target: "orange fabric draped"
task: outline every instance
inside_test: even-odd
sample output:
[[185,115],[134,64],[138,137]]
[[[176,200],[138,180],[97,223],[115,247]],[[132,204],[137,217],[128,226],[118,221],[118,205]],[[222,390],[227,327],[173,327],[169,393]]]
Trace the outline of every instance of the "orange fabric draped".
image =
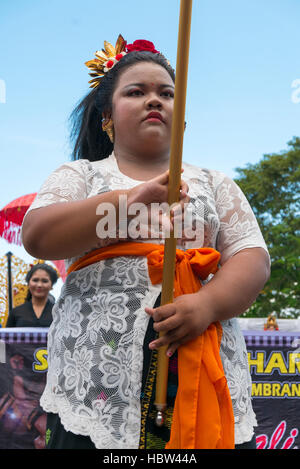
[[[180,346],[178,350],[178,388],[174,408],[170,439],[166,446],[167,449],[234,449],[234,419],[231,399],[219,352],[222,334],[221,323],[217,322],[210,325],[202,335],[186,344]],[[197,292],[201,287],[200,279],[205,280],[209,274],[217,271],[220,254],[212,248],[200,248],[184,251],[176,249],[176,262],[174,286],[174,296]],[[72,272],[104,259],[120,256],[147,256],[149,276],[153,285],[162,283],[164,245],[134,242],[121,242],[110,246],[93,251],[72,264],[68,270],[68,275]]]

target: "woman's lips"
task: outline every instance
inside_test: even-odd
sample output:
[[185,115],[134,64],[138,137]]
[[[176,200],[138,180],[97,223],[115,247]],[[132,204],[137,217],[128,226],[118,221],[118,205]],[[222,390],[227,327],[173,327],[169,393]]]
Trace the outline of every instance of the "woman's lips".
[[145,119],[145,120],[155,122],[159,121],[160,122],[164,122],[164,121],[160,113],[156,112],[150,112]]

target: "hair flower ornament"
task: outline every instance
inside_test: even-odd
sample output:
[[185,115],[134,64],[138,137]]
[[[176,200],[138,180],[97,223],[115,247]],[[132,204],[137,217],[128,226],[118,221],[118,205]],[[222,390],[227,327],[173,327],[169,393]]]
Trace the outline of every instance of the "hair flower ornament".
[[132,44],[127,45],[127,43],[120,33],[117,40],[115,47],[107,41],[104,41],[104,49],[95,52],[95,59],[85,62],[85,65],[90,69],[91,73],[89,73],[92,78],[89,82],[91,88],[96,88],[100,84],[103,77],[109,71],[128,53],[135,51],[146,51],[154,53],[160,53],[155,48],[154,44],[150,41],[144,40],[137,40]]
[[156,50],[154,45],[152,42],[145,40],[135,40],[133,44],[129,44],[126,46],[127,52],[138,51],[146,51],[154,53],[158,53],[160,52]]
[[122,52],[111,58],[108,61],[103,64],[103,69],[104,73],[106,73],[120,60],[125,54],[126,56],[126,52]]

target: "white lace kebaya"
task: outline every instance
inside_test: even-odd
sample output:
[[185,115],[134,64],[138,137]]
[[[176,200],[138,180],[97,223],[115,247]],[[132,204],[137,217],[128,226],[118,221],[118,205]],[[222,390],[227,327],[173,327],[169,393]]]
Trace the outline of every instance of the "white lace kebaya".
[[[140,398],[143,361],[143,342],[149,319],[144,310],[146,306],[153,307],[161,291],[161,285],[153,286],[148,275],[147,259],[143,257],[131,256],[104,260],[74,272],[68,276],[53,310],[53,321],[48,334],[48,367],[47,383],[40,403],[46,412],[58,413],[65,429],[74,433],[89,436],[97,448],[118,449],[139,448],[140,424]],[[242,249],[260,247],[268,251],[254,215],[244,195],[236,184],[221,172],[203,169],[184,163],[183,179],[187,182],[194,214],[201,221],[204,215],[204,235],[193,241],[186,242],[178,247],[185,250],[190,248],[209,247],[217,249],[221,254],[221,265]],[[56,203],[85,199],[108,191],[132,188],[141,182],[130,178],[120,172],[114,153],[107,158],[96,162],[81,160],[64,164],[52,173],[42,186],[30,210]],[[223,332],[220,353],[232,400],[235,419],[235,444],[251,440],[256,422],[251,403],[251,384],[245,342],[236,318],[222,322]],[[77,257],[65,260],[66,269],[86,252]],[[145,242],[164,242],[154,239]]]

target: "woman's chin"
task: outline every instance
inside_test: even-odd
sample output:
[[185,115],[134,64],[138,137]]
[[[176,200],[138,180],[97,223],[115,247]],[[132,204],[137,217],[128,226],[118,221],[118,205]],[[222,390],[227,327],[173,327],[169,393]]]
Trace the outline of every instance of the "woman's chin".
[[33,293],[32,294],[32,298],[35,298],[39,300],[46,299],[48,297],[48,293],[45,294],[43,291],[43,293],[37,292]]
[[166,143],[169,141],[169,138],[166,138],[165,134],[154,128],[153,129],[149,129],[149,131],[142,134],[139,141],[140,143],[140,147],[144,147],[146,151],[153,150],[155,153],[164,152],[166,151],[166,148],[169,148],[169,144]]

